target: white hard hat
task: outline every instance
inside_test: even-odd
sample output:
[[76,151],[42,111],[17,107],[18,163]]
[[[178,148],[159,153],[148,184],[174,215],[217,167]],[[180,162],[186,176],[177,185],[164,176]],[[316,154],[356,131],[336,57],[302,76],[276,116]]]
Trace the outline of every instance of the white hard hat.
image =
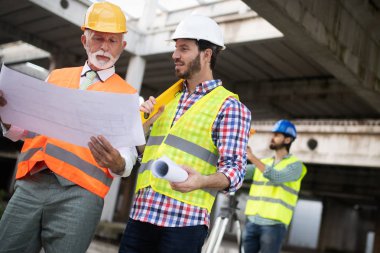
[[172,40],[181,39],[188,39],[205,40],[222,47],[222,49],[225,49],[223,35],[222,31],[218,24],[215,21],[208,17],[199,15],[191,15],[186,18],[179,23],[176,29],[171,38]]

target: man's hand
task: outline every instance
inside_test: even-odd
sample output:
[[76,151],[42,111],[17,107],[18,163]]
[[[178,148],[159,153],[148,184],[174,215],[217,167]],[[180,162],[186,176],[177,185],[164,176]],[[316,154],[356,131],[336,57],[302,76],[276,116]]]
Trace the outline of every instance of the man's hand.
[[171,182],[170,184],[172,189],[183,193],[190,192],[194,190],[200,189],[203,187],[203,183],[205,179],[206,181],[206,176],[204,176],[197,171],[189,167],[185,166],[181,166],[183,169],[187,171],[188,175],[188,177],[186,181],[177,183]]
[[[0,89],[0,106],[2,107],[6,105],[7,103],[6,98],[5,100],[4,95],[2,91]],[[11,126],[10,124],[7,124],[3,122],[2,121],[0,116],[0,121],[7,130],[9,130]]]
[[247,144],[247,159],[251,162],[253,163],[253,160],[256,158],[257,159],[253,154],[251,149]]
[[91,141],[87,144],[95,160],[99,166],[104,167],[110,169],[114,173],[120,175],[124,173],[125,167],[125,162],[124,158],[120,155],[119,151],[112,146],[106,138],[101,135],[97,137],[92,136]]
[[3,91],[0,90],[0,106],[3,106],[7,104],[7,100],[5,100]]
[[2,91],[0,89],[0,106],[5,106],[7,103],[6,98],[5,100],[4,95]]
[[203,175],[194,169],[187,166],[180,166],[188,172],[188,177],[186,181],[178,183],[170,182],[171,188],[174,190],[184,193],[193,191],[199,189],[207,189],[224,190],[229,187],[230,183],[229,179],[222,173],[218,172],[208,175]]
[[[156,101],[154,97],[152,96],[150,96],[148,100],[147,100],[142,104],[140,106],[140,111],[146,113],[151,114],[153,111],[156,104]],[[149,131],[150,127],[157,119],[162,113],[164,110],[164,106],[162,106],[158,109],[157,113],[147,120],[143,125],[143,128],[146,136]]]
[[[150,128],[157,119],[163,112],[164,110],[164,106],[161,106],[158,110],[156,114],[143,123],[143,129],[146,139],[148,135]],[[149,99],[140,105],[140,111],[145,113],[150,114],[153,112],[156,101],[154,97],[150,95]],[[137,147],[138,153],[141,154],[143,153],[145,149],[145,145],[143,145]]]
[[248,145],[247,148],[247,159],[253,164],[262,172],[264,172],[265,168],[265,164],[260,161],[261,160],[257,158],[252,152],[251,148]]

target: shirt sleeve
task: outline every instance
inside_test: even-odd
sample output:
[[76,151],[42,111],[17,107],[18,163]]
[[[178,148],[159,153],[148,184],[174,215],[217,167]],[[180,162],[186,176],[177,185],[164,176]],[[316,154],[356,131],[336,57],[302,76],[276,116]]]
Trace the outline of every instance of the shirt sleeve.
[[217,166],[218,170],[217,171],[222,173],[230,180],[230,185],[228,189],[225,189],[226,192],[233,192],[239,189],[243,182],[245,174],[245,168],[247,163],[246,150],[249,134],[251,118],[251,113],[244,105],[234,98],[230,97],[224,102],[214,123],[212,136],[219,152],[219,157]]
[[266,167],[263,173],[264,177],[265,177],[269,180],[274,183],[281,183],[295,181],[299,179],[302,173],[302,164],[300,161],[290,164],[283,169],[281,170],[277,170],[272,166],[270,166],[266,165]]
[[108,169],[110,174],[115,177],[128,177],[131,173],[133,167],[136,162],[137,157],[138,155],[135,147],[124,147],[126,148],[121,148],[117,150],[119,151],[121,156],[124,158],[125,162],[125,169],[122,175],[119,175],[114,173],[109,169]]
[[15,142],[21,140],[23,140],[26,136],[28,132],[28,131],[13,125],[7,130],[1,122],[1,125],[3,136]]

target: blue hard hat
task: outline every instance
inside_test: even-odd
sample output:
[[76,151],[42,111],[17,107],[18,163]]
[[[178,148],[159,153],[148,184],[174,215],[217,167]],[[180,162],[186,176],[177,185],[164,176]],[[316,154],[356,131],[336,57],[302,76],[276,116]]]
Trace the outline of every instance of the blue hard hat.
[[297,132],[295,127],[294,124],[287,120],[282,119],[282,120],[277,121],[273,127],[272,132],[282,133],[282,134],[293,137],[295,139],[297,135]]

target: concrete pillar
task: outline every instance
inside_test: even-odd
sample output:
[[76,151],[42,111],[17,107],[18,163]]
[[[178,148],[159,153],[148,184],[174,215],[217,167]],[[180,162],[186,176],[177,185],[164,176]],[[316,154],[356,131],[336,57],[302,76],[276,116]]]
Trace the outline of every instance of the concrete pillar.
[[49,72],[50,72],[57,68],[57,66],[61,65],[59,63],[59,56],[56,54],[52,54],[50,57],[50,61],[49,70],[48,68]]
[[328,198],[326,198],[322,200],[323,205],[321,223],[319,235],[318,247],[317,248],[318,252],[325,252],[327,241],[326,235],[328,232],[329,231],[328,226],[329,226],[328,221],[328,216],[327,214],[329,210],[330,206],[330,202]]
[[[137,89],[140,94],[146,62],[141,56],[137,55],[131,58],[128,67],[126,79],[131,85]],[[142,15],[139,20],[138,24],[138,28],[140,32],[145,32],[149,30],[153,23],[155,18],[155,13],[157,9],[158,4],[158,0],[152,0],[150,1],[146,1]]]
[[[145,63],[146,65],[145,59],[139,56],[135,56],[131,58],[129,64],[126,79],[128,83],[130,83],[133,87],[137,89],[138,93],[140,92],[145,68]],[[109,192],[106,196],[104,204],[103,212],[102,213],[101,220],[110,221],[114,221],[114,215],[119,195],[119,191],[121,180],[120,178],[114,178]],[[127,201],[131,202],[133,198],[129,196],[124,196],[123,202]],[[133,174],[129,176],[133,178],[129,180],[135,181],[137,175]],[[134,187],[129,187],[127,191],[133,193]]]
[[131,175],[128,177],[122,180],[119,191],[120,193],[120,199],[116,211],[115,209],[114,218],[113,220],[117,222],[125,222],[128,220],[131,207],[133,206],[134,190],[136,185],[136,181],[138,172],[138,166],[135,166],[132,171]]
[[146,63],[145,59],[140,56],[132,56],[130,60],[127,71],[126,79],[128,83],[129,83],[140,93],[145,69]]
[[113,220],[113,216],[115,209],[117,201],[119,186],[120,186],[121,178],[117,177],[118,178],[114,178],[109,191],[104,200],[104,205],[101,217],[102,222],[103,221],[107,221],[111,222]]
[[[128,66],[126,77],[127,82],[130,84],[140,93],[146,64],[146,60],[142,57],[138,55],[131,57]],[[102,220],[105,219],[111,221],[113,220],[116,205],[119,194],[120,182],[120,177],[119,179],[115,179],[111,186],[110,192],[107,195],[105,201],[105,207],[102,214]],[[137,177],[137,168],[135,167],[131,175],[127,178],[128,184],[125,190],[121,194],[123,195],[122,202],[120,205],[126,208],[125,212],[120,214],[117,219],[123,218],[127,219],[132,203],[134,190]],[[138,25],[139,31],[145,31],[149,29],[154,20],[157,4],[157,0],[150,1],[146,1],[144,9],[143,14],[140,18]]]
[[151,1],[146,1],[145,4],[143,12],[141,18],[139,19],[138,26],[139,30],[145,32],[143,31],[147,31],[152,25],[154,21],[155,17],[156,9],[157,11],[158,1],[156,0],[149,0]]

